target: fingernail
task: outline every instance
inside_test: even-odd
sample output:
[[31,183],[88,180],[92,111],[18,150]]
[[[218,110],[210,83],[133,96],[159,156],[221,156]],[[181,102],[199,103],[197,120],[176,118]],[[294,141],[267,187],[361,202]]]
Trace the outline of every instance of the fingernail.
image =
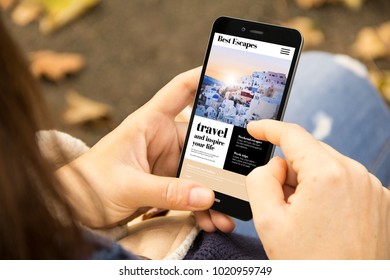
[[189,200],[189,204],[193,207],[200,208],[207,208],[211,206],[210,204],[212,200],[212,192],[211,190],[199,187],[194,187],[190,192]]

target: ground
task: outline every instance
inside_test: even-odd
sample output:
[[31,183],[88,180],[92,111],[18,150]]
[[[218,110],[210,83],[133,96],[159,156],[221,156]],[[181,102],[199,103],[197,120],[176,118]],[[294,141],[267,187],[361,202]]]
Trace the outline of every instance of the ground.
[[[202,64],[211,25],[216,18],[223,15],[279,24],[299,16],[311,17],[325,36],[325,40],[313,49],[346,54],[351,54],[351,47],[359,30],[366,26],[375,26],[389,20],[390,8],[390,0],[367,0],[360,11],[353,11],[341,5],[329,5],[316,9],[305,10],[298,7],[294,1],[282,0],[221,0],[217,1],[199,0],[134,0],[130,1],[116,0],[103,0],[101,4],[73,23],[49,36],[40,34],[36,22],[24,28],[12,24],[8,12],[4,17],[9,28],[25,52],[47,49],[63,52],[72,52],[84,55],[87,60],[87,69],[58,83],[41,81],[44,93],[52,112],[55,126],[59,129],[68,132],[92,145],[128,115],[146,102],[165,84],[177,74]],[[108,104],[114,108],[113,114],[110,120],[96,124],[79,126],[68,126],[62,120],[62,113],[65,109],[64,93],[70,90],[75,90],[92,99]],[[389,67],[386,63],[378,62],[380,67]]]

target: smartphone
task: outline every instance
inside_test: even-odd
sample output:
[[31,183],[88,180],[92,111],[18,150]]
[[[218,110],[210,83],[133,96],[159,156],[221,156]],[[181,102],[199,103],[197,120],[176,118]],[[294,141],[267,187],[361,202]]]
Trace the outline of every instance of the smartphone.
[[262,119],[272,119],[281,120],[283,116],[303,42],[302,36],[297,30],[263,23],[225,17],[220,17],[214,22],[204,62],[201,76],[177,173],[177,177],[195,180],[211,188],[215,194],[215,201],[211,208],[242,220],[250,220],[252,215],[245,184],[245,177],[256,167],[266,164],[272,155],[274,147],[270,142],[256,140],[248,134],[246,127],[249,122]]

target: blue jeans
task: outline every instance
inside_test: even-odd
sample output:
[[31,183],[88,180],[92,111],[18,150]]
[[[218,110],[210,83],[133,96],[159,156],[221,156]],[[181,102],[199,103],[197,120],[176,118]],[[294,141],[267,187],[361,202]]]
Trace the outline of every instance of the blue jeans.
[[[390,110],[378,93],[368,80],[366,68],[355,60],[343,55],[335,55],[319,52],[306,52],[301,57],[285,114],[284,121],[298,124],[302,126],[318,139],[328,144],[343,154],[360,162],[373,174],[377,176],[385,187],[390,186]],[[237,226],[234,232],[257,237],[252,221],[244,222],[236,220]],[[283,155],[278,147],[275,151],[275,155]]]

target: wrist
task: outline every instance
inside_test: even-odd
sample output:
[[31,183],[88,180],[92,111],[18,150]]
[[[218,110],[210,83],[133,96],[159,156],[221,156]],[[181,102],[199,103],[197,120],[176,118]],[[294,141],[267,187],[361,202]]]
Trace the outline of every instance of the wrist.
[[96,193],[94,192],[87,174],[80,168],[77,160],[58,169],[55,174],[63,186],[65,198],[66,198],[71,208],[75,211],[76,217],[82,224],[91,227],[100,227],[105,225],[105,221],[102,209],[103,208],[98,206],[101,204]]

